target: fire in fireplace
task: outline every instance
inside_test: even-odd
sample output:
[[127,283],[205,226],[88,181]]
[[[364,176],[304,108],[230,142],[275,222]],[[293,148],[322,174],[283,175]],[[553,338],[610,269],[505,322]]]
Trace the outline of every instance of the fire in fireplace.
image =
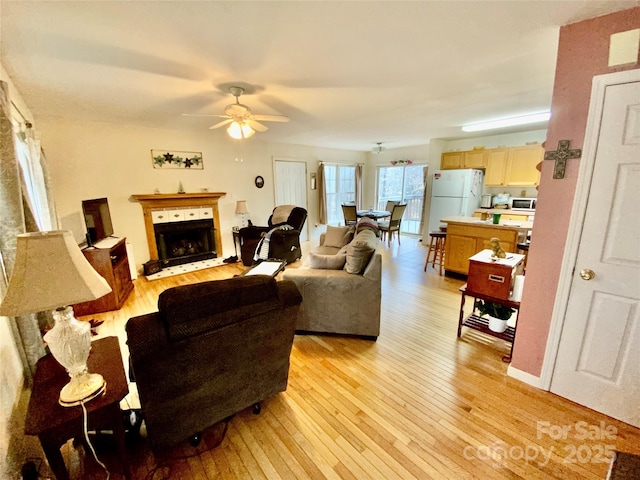
[[183,264],[217,257],[213,233],[214,224],[212,219],[195,220],[154,224],[154,229],[159,258],[165,267]]

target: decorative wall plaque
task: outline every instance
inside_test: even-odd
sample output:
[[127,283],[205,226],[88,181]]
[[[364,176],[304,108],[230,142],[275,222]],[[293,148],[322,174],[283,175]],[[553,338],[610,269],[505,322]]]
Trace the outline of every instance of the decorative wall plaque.
[[567,159],[581,158],[581,149],[569,149],[570,140],[560,140],[556,151],[549,151],[544,153],[544,160],[554,160],[555,162],[553,177],[555,179],[562,179],[565,175],[566,163]]
[[203,169],[202,152],[167,151],[161,150],[151,150],[151,152],[153,167],[157,169]]

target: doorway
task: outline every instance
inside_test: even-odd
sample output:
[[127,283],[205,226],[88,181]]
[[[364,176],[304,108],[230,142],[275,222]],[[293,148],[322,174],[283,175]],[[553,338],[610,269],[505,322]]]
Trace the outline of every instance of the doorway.
[[640,189],[640,69],[596,77],[591,100],[583,160],[580,166],[580,184],[587,187],[578,189],[570,230],[575,233],[567,240],[567,248],[542,376],[553,392],[592,409],[640,428],[640,336],[640,253],[636,244],[640,229],[640,220],[633,205],[637,205],[637,194]]
[[387,201],[396,201],[407,204],[401,224],[401,233],[412,234],[420,234],[422,230],[422,220],[424,203],[425,181],[424,170],[427,166],[421,165],[408,165],[406,166],[378,167],[377,178],[377,200],[376,209],[381,210],[385,209]]
[[[306,162],[302,162],[294,160],[280,159],[274,159],[275,199],[275,205],[295,205],[308,210],[307,203],[306,178]],[[300,234],[300,241],[304,241],[308,240],[308,222],[305,222],[303,230]]]

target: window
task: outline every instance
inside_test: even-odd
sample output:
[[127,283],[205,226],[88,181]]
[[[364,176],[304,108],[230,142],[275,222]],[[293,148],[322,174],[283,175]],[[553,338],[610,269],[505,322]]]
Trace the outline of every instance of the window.
[[355,200],[355,166],[331,165],[326,164],[324,169],[325,175],[326,196],[327,204],[327,223],[330,225],[344,224],[344,220],[341,205],[344,203],[353,203]]
[[419,234],[422,217],[423,207],[424,185],[423,172],[424,166],[420,165],[408,165],[406,166],[378,167],[378,178],[377,182],[378,190],[377,202],[376,209],[385,210],[387,200],[398,201],[408,204],[402,219],[401,228],[401,233]]

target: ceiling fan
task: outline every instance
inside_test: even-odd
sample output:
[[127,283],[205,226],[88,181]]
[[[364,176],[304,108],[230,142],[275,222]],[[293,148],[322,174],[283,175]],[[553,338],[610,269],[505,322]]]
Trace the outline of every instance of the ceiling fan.
[[289,122],[288,116],[277,115],[253,114],[250,108],[246,105],[240,103],[239,98],[244,92],[244,88],[237,86],[233,86],[229,87],[230,93],[236,98],[236,102],[226,107],[223,115],[198,115],[224,118],[226,119],[209,127],[211,130],[228,125],[227,132],[233,139],[243,139],[252,136],[256,131],[261,132],[268,130],[267,126],[263,125],[260,121],[267,122],[271,121],[276,122]]

